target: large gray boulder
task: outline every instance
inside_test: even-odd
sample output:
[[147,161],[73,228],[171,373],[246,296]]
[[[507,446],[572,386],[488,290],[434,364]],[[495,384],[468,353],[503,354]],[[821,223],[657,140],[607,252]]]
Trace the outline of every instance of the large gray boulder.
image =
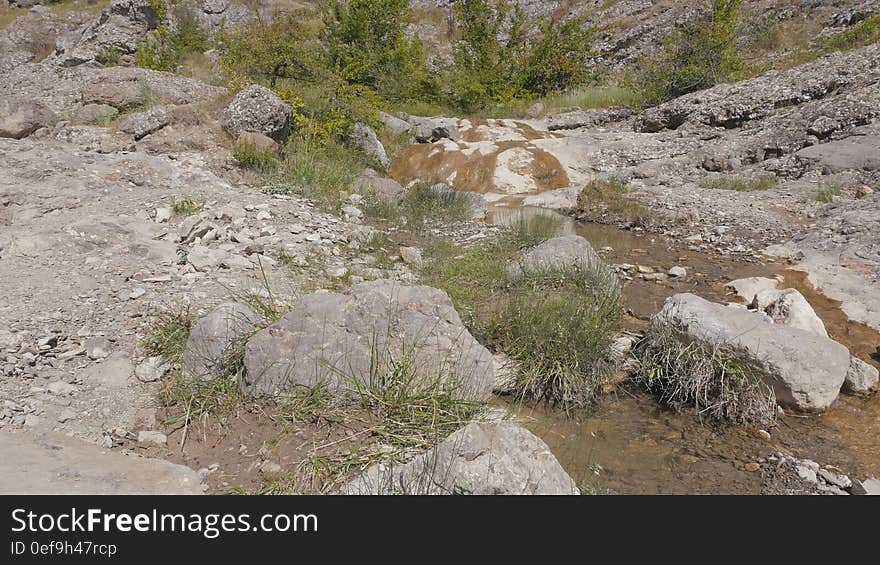
[[310,294],[276,323],[257,333],[248,341],[245,358],[246,382],[260,394],[273,394],[290,390],[297,386],[310,386],[326,381],[332,390],[343,392],[356,382],[365,383],[386,373],[389,365],[409,363],[411,370],[403,371],[421,386],[437,385],[454,387],[461,398],[486,399],[491,391],[494,375],[492,355],[465,329],[446,292],[426,286],[406,286],[390,280],[376,280],[355,285],[344,294],[321,292]]
[[63,435],[30,435],[0,431],[0,487],[0,494],[65,494],[203,494],[197,472],[187,467],[156,459],[145,458],[114,453]]
[[523,255],[520,259],[510,264],[507,269],[508,277],[512,280],[517,280],[526,275],[552,271],[574,271],[602,264],[601,260],[589,242],[583,237],[576,235],[567,235],[550,239],[542,243]]
[[777,399],[782,405],[805,411],[820,411],[829,407],[839,394],[850,367],[850,355],[846,347],[826,337],[801,329],[777,323],[763,314],[742,308],[713,303],[692,294],[679,294],[669,297],[653,322],[668,324],[692,338],[705,342],[731,352],[757,369],[767,384],[772,387]]
[[57,118],[54,112],[39,102],[15,97],[0,97],[0,138],[6,138],[21,139],[28,136],[38,129],[56,124]]
[[181,362],[182,369],[185,374],[196,377],[211,378],[222,374],[227,357],[232,348],[240,344],[242,340],[254,332],[260,326],[261,318],[248,305],[241,303],[223,303],[215,308],[211,313],[200,319],[192,326]]
[[367,155],[375,159],[378,163],[387,168],[391,164],[385,149],[374,130],[368,125],[361,123],[357,123],[354,127],[351,136],[352,143],[363,151]]
[[542,440],[515,422],[503,421],[499,422],[473,422],[451,435],[435,448],[400,466],[383,463],[372,466],[361,476],[342,487],[339,493],[360,495],[375,494],[387,495],[400,494],[440,495],[449,494],[498,495],[578,495],[579,491],[575,484]]
[[449,139],[456,142],[460,137],[458,126],[458,120],[453,118],[437,117],[420,117],[412,116],[407,120],[412,126],[412,132],[415,139],[418,143],[432,143],[444,139]]
[[233,138],[237,138],[242,132],[249,131],[263,134],[273,139],[279,143],[283,143],[289,134],[293,115],[291,106],[269,89],[258,85],[251,85],[238,93],[225,109],[221,117],[221,125]]

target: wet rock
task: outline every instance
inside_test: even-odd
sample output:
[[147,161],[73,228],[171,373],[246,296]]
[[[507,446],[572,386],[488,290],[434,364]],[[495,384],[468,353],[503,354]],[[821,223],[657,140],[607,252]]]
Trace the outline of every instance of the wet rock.
[[57,119],[54,112],[39,102],[12,97],[0,96],[0,138],[22,139],[30,135],[40,128],[52,126],[56,123]]
[[373,158],[384,167],[388,167],[390,162],[385,149],[375,132],[370,126],[362,123],[357,123],[353,129],[351,136],[352,143],[363,151],[367,155]]
[[667,323],[691,337],[715,345],[748,362],[759,371],[767,384],[773,388],[777,399],[782,405],[806,411],[820,411],[826,409],[837,397],[850,367],[850,355],[846,348],[833,340],[798,328],[774,323],[759,313],[740,308],[732,308],[710,302],[691,294],[677,294],[667,300],[655,319],[656,323]]
[[875,390],[880,380],[880,373],[877,368],[853,356],[851,359],[851,363],[844,385],[845,390],[857,394],[868,394]]
[[321,292],[308,295],[279,321],[254,335],[248,342],[245,355],[246,383],[257,392],[269,395],[289,390],[296,386],[310,386],[326,381],[332,390],[343,391],[351,387],[354,381],[366,382],[374,372],[386,370],[389,364],[409,361],[415,382],[454,387],[455,393],[466,398],[483,399],[489,395],[494,377],[491,354],[473,338],[464,326],[445,292],[426,286],[406,286],[387,279],[354,284],[345,294]]
[[579,494],[578,489],[543,441],[514,421],[490,422],[473,422],[451,435],[434,449],[418,456],[408,463],[396,465],[377,464],[367,470],[362,476],[340,488],[340,494],[417,494],[440,495],[446,494],[505,495],[568,495]]
[[181,367],[185,374],[207,378],[212,378],[223,374],[226,359],[224,357],[245,338],[255,331],[262,321],[258,315],[248,306],[242,303],[224,303],[215,308],[210,314],[198,320],[192,327],[181,361]]
[[572,235],[553,238],[542,243],[508,266],[507,271],[508,277],[512,280],[518,280],[527,275],[550,271],[576,271],[604,264],[587,240],[580,236]]
[[242,132],[249,131],[263,134],[282,144],[289,134],[292,118],[292,108],[273,92],[267,88],[257,85],[251,85],[237,94],[221,115],[221,125],[232,137],[237,139]]

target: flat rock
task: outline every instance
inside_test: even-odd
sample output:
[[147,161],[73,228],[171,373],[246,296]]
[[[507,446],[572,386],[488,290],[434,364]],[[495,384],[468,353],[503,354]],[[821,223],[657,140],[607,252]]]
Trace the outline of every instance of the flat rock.
[[109,452],[95,445],[86,444],[72,438],[52,435],[29,435],[0,431],[0,450],[4,455],[0,460],[0,494],[202,494],[199,478],[193,469],[164,461]]

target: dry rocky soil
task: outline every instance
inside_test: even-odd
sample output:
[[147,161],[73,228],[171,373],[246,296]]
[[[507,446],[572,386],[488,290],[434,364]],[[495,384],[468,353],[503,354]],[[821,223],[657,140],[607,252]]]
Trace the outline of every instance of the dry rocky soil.
[[[200,493],[275,492],[546,494],[599,493],[878,493],[880,472],[880,399],[876,396],[880,335],[880,44],[832,54],[807,64],[690,94],[637,114],[622,108],[565,111],[524,120],[383,116],[387,128],[409,134],[411,143],[391,157],[386,176],[367,171],[348,191],[341,212],[330,211],[301,196],[268,194],[260,177],[241,168],[232,156],[233,138],[254,131],[266,144],[284,137],[291,110],[271,93],[255,87],[239,94],[183,76],[125,65],[155,16],[146,0],[114,0],[108,5],[78,1],[51,8],[29,1],[0,0],[0,381],[0,492]],[[420,285],[421,249],[442,236],[463,249],[493,236],[506,217],[551,214],[563,230],[534,264],[596,257],[613,266],[623,281],[625,337],[643,334],[656,316],[698,340],[743,350],[767,375],[783,410],[773,427],[717,427],[691,411],[671,412],[646,393],[624,386],[607,395],[589,415],[570,417],[499,395],[499,358],[471,335],[445,292]],[[401,351],[411,347],[416,365],[466,375],[465,397],[489,407],[447,420],[442,438],[414,434],[367,405],[343,405],[339,390],[368,383],[377,350]],[[472,194],[473,220],[437,225],[418,233],[369,221],[358,207],[368,195],[397,199],[413,181],[441,183]],[[652,46],[688,3],[620,1],[588,16],[631,23],[603,37],[604,58],[622,68]],[[244,397],[230,413],[192,412],[196,398],[170,400],[175,377],[221,371],[237,361],[245,393],[204,378],[206,390]],[[184,311],[195,321],[182,358],[163,360],[144,346],[161,320]],[[841,29],[880,9],[874,2],[814,3],[816,20]],[[203,26],[236,25],[256,16],[237,2],[204,2]],[[578,199],[582,187],[598,179],[624,179],[627,205]],[[580,9],[593,2],[522,2],[528,11]],[[124,54],[121,66],[104,67],[95,58],[109,44]],[[419,16],[430,23],[443,3],[413,2]],[[358,141],[377,157],[386,153],[370,130]],[[284,396],[304,390],[320,393],[323,410],[310,410],[309,398]],[[764,190],[736,190],[730,179],[744,184],[772,178]]]

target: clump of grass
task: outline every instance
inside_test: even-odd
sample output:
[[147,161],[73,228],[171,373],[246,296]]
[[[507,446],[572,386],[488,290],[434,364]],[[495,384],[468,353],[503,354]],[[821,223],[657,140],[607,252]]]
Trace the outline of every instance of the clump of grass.
[[819,50],[824,53],[849,50],[868,45],[880,40],[880,14],[863,19],[849,28],[845,30],[822,39],[819,42]]
[[[207,422],[210,417],[221,427],[225,425],[229,418],[239,412],[248,402],[247,394],[243,386],[240,369],[233,364],[230,368],[230,373],[222,377],[207,379],[196,376],[185,375],[178,370],[163,382],[161,396],[164,406],[179,409],[179,414],[166,420],[166,424],[171,425],[180,424],[186,427],[197,421]],[[242,354],[244,349],[240,347]]]
[[179,360],[185,349],[194,319],[189,307],[175,311],[170,310],[160,313],[153,322],[146,337],[141,340],[141,345],[149,356],[160,356],[167,360],[174,362]]
[[274,171],[277,167],[278,161],[276,152],[270,149],[262,149],[251,143],[242,142],[240,139],[235,145],[233,151],[233,155],[236,160],[242,167],[253,170],[259,173],[266,173]]
[[716,175],[701,179],[698,183],[700,187],[708,189],[735,190],[739,192],[762,191],[772,189],[778,182],[778,178],[774,175],[742,176],[724,175]]
[[827,183],[823,183],[817,191],[813,195],[814,200],[821,203],[832,203],[835,196],[839,196],[843,190],[843,186],[838,182],[831,182]]
[[771,388],[764,383],[759,372],[730,352],[702,342],[692,340],[667,325],[657,325],[635,347],[634,352],[638,365],[632,377],[634,381],[658,397],[662,403],[677,410],[687,407],[694,407],[699,415],[719,423],[740,425],[767,424],[774,420],[777,412],[775,396]]
[[549,271],[530,275],[512,291],[513,296],[502,311],[492,322],[487,331],[492,344],[504,351],[519,367],[515,388],[520,399],[533,399],[561,407],[567,412],[583,409],[591,405],[607,383],[616,366],[611,346],[621,321],[620,285],[616,274],[605,265],[596,263],[564,271]]
[[297,136],[289,140],[285,150],[285,158],[279,165],[275,174],[270,177],[265,187],[268,193],[297,194],[310,198],[327,207],[334,208],[339,206],[340,192],[349,190],[352,183],[367,167],[375,166],[372,160],[356,149],[333,140],[319,141]]
[[588,183],[580,192],[577,203],[578,213],[594,220],[599,220],[606,216],[610,215],[612,219],[622,221],[631,225],[645,225],[650,215],[648,210],[640,203],[627,195],[630,190],[629,183],[624,179],[617,177],[613,177],[606,179],[596,179]]
[[336,404],[335,398],[326,381],[321,381],[313,386],[298,386],[284,396],[281,411],[286,420],[293,422],[315,422],[329,414],[330,408]]
[[95,57],[96,61],[106,67],[117,66],[121,64],[121,53],[116,47],[108,46],[100,50]]
[[187,198],[180,200],[174,200],[172,208],[176,215],[187,216],[194,214],[201,208],[201,205],[197,204],[194,200]]
[[434,221],[456,222],[465,220],[471,217],[474,204],[472,194],[447,188],[443,185],[430,185],[423,183],[419,183],[407,192],[403,200],[399,203],[390,203],[374,199],[370,199],[365,207],[365,213],[373,218],[397,223],[418,228]]

